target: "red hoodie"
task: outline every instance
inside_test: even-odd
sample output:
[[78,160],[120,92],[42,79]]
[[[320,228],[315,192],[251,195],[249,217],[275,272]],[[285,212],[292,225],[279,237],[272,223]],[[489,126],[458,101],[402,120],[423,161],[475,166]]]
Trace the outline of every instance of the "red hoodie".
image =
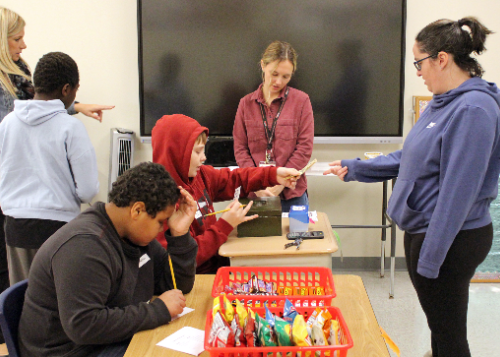
[[[251,168],[244,168],[232,170],[226,168],[216,169],[211,166],[203,165],[194,179],[188,177],[192,151],[197,138],[203,132],[208,133],[208,129],[200,125],[196,120],[180,114],[163,116],[156,124],[152,131],[153,162],[162,164],[171,175],[178,185],[186,189],[198,204],[198,210],[189,231],[198,244],[197,265],[197,273],[215,273],[221,265],[221,258],[218,254],[219,247],[227,241],[228,236],[234,228],[222,218],[217,220],[215,215],[204,218],[204,215],[214,211],[213,202],[232,200],[236,189],[241,186],[240,197],[246,197],[248,193],[279,184],[276,178],[277,174],[277,167]],[[157,238],[165,248],[166,244],[163,232]]]

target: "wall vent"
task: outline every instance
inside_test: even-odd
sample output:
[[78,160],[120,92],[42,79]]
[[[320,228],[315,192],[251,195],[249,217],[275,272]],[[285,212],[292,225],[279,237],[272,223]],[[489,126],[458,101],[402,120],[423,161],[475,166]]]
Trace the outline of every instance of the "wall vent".
[[130,130],[121,128],[112,128],[110,136],[111,140],[110,155],[110,167],[108,188],[108,192],[111,190],[112,184],[120,175],[133,166],[134,140],[134,132]]

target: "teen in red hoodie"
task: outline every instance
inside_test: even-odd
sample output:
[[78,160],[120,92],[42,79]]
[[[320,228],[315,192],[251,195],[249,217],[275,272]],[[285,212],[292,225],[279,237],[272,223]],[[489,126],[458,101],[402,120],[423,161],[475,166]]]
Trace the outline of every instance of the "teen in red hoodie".
[[[179,114],[163,116],[156,124],[152,131],[153,162],[162,164],[178,184],[187,190],[197,202],[198,208],[195,218],[190,228],[190,232],[198,244],[197,265],[197,273],[215,273],[219,267],[230,264],[228,260],[218,255],[219,247],[226,242],[231,231],[240,223],[256,218],[258,215],[246,216],[251,204],[242,209],[236,199],[227,207],[231,209],[218,219],[215,215],[204,217],[207,213],[214,212],[213,202],[232,200],[236,189],[241,186],[240,196],[245,197],[251,192],[280,184],[294,189],[296,182],[296,178],[285,180],[286,176],[300,174],[296,169],[271,167],[245,168],[231,170],[227,168],[217,169],[202,163],[206,160],[204,150],[208,134],[208,128],[201,126],[195,119]],[[157,238],[166,248],[166,243],[162,232]]]

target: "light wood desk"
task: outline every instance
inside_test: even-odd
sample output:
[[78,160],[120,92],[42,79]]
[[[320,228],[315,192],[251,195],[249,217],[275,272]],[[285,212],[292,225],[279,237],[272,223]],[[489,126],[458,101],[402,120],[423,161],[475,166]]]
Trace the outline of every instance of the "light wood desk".
[[[360,276],[351,275],[334,275],[334,279],[337,295],[332,301],[332,305],[340,308],[348,327],[354,342],[354,347],[348,350],[348,357],[390,357],[388,350],[381,335],[379,327]],[[161,326],[155,329],[140,332],[135,334],[124,357],[185,357],[189,355],[162,347],[156,346],[157,343],[183,327],[188,326],[204,330],[207,311],[212,308],[213,300],[211,296],[211,291],[215,275],[197,275],[193,291],[187,295],[187,306],[196,310],[169,324]],[[209,353],[205,351],[199,356],[208,357]]]
[[231,258],[231,266],[322,266],[331,269],[332,265],[332,261],[331,254],[338,250],[338,246],[332,231],[330,222],[325,212],[317,212],[318,220],[315,224],[309,223],[309,231],[323,231],[325,238],[321,239],[303,240],[298,251],[295,247],[291,247],[285,250],[284,245],[293,241],[287,240],[286,235],[289,231],[289,222],[288,218],[282,218],[282,236],[262,237],[248,237],[240,238],[236,237],[236,230],[232,232],[227,242],[222,245],[219,249],[219,255]]

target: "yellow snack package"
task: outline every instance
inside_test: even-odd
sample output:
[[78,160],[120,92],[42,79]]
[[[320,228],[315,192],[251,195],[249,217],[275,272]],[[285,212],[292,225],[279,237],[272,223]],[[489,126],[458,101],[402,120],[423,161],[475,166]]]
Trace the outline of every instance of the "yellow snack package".
[[328,341],[330,345],[339,345],[340,343],[340,324],[338,320],[334,318],[331,322],[330,331],[330,335]]
[[248,313],[246,309],[237,298],[236,301],[236,307],[235,309],[236,313],[239,317],[239,321],[241,328],[243,328],[247,317]]
[[222,295],[224,296],[219,296],[214,299],[213,310],[213,317],[215,317],[217,312],[220,312],[222,316],[229,325],[232,321],[234,317],[234,308],[229,300],[226,295]]
[[[295,318],[293,322],[292,329],[292,341],[295,346],[313,346],[306,327],[306,323],[302,315],[298,314]],[[311,357],[311,352],[306,352],[304,357]],[[296,354],[299,356],[299,353]]]

